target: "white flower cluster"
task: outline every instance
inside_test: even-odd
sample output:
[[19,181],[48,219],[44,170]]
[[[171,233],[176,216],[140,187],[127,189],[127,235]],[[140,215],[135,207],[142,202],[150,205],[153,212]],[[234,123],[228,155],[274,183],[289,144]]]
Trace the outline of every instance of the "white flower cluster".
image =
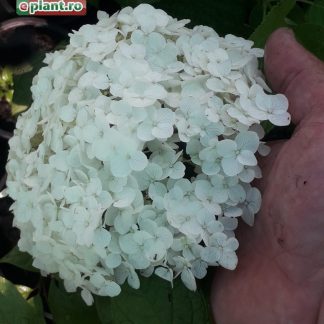
[[251,226],[262,202],[260,192],[249,184],[253,179],[262,176],[254,154],[267,154],[268,149],[260,140],[263,136],[260,121],[269,120],[276,125],[287,125],[290,119],[287,100],[282,94],[272,95],[259,70],[257,58],[263,56],[263,50],[252,48],[253,42],[231,35],[221,37],[211,28],[200,26],[190,29],[186,28],[187,20],[179,21],[147,4],[142,4],[134,9],[128,7],[110,17],[105,12],[98,12],[98,24],[86,25],[70,35],[70,43],[65,49],[47,55],[45,61],[48,65],[40,70],[32,85],[33,103],[29,110],[19,117],[14,137],[10,141],[10,152],[8,165],[8,193],[15,201],[13,205],[14,223],[22,232],[18,248],[31,254],[34,259],[33,265],[42,270],[43,274],[58,273],[69,292],[80,287],[83,299],[90,305],[93,300],[92,294],[115,296],[121,292],[120,285],[127,281],[130,286],[137,288],[141,285],[137,273],[147,276],[155,274],[171,282],[178,275],[189,289],[196,290],[195,278],[204,278],[208,266],[222,266],[229,269],[236,268],[238,243],[234,236],[238,216]]

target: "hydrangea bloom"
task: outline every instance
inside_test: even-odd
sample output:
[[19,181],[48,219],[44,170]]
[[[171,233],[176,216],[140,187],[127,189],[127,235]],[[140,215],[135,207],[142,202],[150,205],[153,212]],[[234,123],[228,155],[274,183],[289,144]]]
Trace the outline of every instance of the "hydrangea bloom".
[[92,295],[117,296],[124,282],[137,289],[140,284],[138,274],[149,276],[155,274],[171,282],[178,275],[189,289],[196,289],[195,278],[205,277],[207,266],[222,266],[229,269],[236,268],[238,243],[234,235],[239,216],[251,226],[262,202],[260,192],[250,184],[253,179],[261,176],[255,153],[265,154],[267,149],[260,140],[263,136],[260,121],[268,120],[277,125],[287,125],[290,121],[287,98],[280,94],[272,95],[257,67],[257,58],[263,56],[263,50],[252,48],[253,42],[231,35],[221,37],[211,28],[200,26],[190,29],[185,27],[187,20],[179,21],[147,4],[142,4],[134,9],[128,7],[110,17],[105,12],[98,12],[98,24],[86,25],[70,35],[70,42],[66,49],[47,55],[44,63],[48,65],[40,70],[32,85],[33,103],[28,111],[19,116],[14,136],[10,141],[7,185],[9,194],[15,201],[13,205],[14,223],[22,232],[18,248],[31,254],[34,259],[33,265],[41,270],[43,274],[56,273],[63,279],[67,290],[72,292],[81,287],[81,295],[88,305],[92,303]]

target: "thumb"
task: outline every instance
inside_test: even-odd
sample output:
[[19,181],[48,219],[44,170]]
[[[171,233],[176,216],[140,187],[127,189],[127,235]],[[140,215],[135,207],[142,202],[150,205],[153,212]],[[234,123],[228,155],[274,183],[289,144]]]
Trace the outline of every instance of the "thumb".
[[[301,46],[296,40],[292,31],[286,28],[282,28],[275,31],[269,38],[266,44],[265,51],[265,70],[266,76],[270,84],[274,91],[282,93],[286,95],[289,101],[289,110],[292,116],[293,122],[297,124],[307,116],[312,115],[316,109],[317,113],[321,108],[324,109],[324,64],[317,58]],[[324,119],[324,113],[321,111],[322,119]]]

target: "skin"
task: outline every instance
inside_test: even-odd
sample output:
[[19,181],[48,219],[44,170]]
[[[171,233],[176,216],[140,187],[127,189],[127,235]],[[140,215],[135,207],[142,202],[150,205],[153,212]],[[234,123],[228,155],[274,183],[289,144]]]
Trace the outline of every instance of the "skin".
[[243,224],[239,227],[238,238],[241,243],[238,253],[239,263],[236,271],[216,270],[212,290],[211,299],[214,317],[216,324],[324,324],[324,135],[324,64],[306,50],[296,41],[292,32],[287,29],[279,29],[269,37],[265,50],[265,68],[266,76],[273,90],[285,94],[288,98],[290,105],[289,109],[293,121],[297,126],[291,139],[274,143],[271,154],[267,157],[259,160],[263,173],[263,178],[256,185],[262,190],[263,200],[261,210],[256,217],[255,227],[251,228]]

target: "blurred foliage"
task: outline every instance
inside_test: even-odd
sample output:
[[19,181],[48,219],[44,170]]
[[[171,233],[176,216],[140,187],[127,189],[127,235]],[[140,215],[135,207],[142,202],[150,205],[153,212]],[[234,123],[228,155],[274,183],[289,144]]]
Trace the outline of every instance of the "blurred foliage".
[[[2,68],[0,66],[0,103],[5,103],[5,105],[1,105],[1,106],[0,110],[6,109],[3,107],[9,107],[9,117],[11,117],[11,115],[15,115],[27,109],[29,107],[26,105],[20,105],[13,102],[14,92],[14,82],[13,73],[11,68],[7,66],[6,66]],[[5,116],[6,115],[6,111],[0,111],[1,116]]]
[[45,324],[41,300],[39,295],[29,298],[32,291],[30,288],[22,286],[16,286],[11,283],[3,277],[0,277],[0,316],[1,324]]
[[210,320],[207,306],[204,297],[199,289],[195,293],[187,289],[183,284],[179,278],[174,280],[172,288],[170,283],[154,275],[148,278],[141,277],[141,288],[137,290],[130,287],[127,283],[123,285],[121,295],[109,299],[96,296],[95,303],[101,323],[108,323],[117,324],[121,323],[144,324],[167,324],[171,323],[176,324],[206,324],[211,323]]
[[3,67],[5,68],[0,69],[0,99],[10,102],[12,101],[13,93],[13,77],[11,69],[7,67]]
[[[17,88],[16,82],[14,82],[13,69],[7,66],[6,66],[2,68],[0,66],[0,100],[1,102],[5,102],[9,105],[11,112],[10,110],[10,115],[16,115],[21,112],[27,109],[29,105],[26,105],[26,101],[30,98],[30,95],[26,94],[23,95],[23,99],[22,100],[23,104],[18,104],[14,101],[14,97],[17,92],[19,93],[19,91],[14,91],[14,84]],[[23,90],[26,87],[22,87]]]
[[294,27],[294,30],[297,38],[307,49],[311,51],[319,58],[323,60],[324,60],[324,26],[318,25],[317,24],[305,23],[306,24],[301,24]]
[[[256,46],[263,47],[270,34],[278,27],[289,27],[293,29],[298,40],[308,49],[320,58],[324,58],[324,0],[283,0],[279,1],[267,0],[165,0],[116,0],[121,7],[128,6],[135,6],[143,2],[149,3],[166,11],[174,17],[191,19],[191,26],[204,24],[213,27],[221,36],[230,33],[253,40]],[[177,279],[172,290],[168,283],[154,276],[148,279],[141,278],[141,288],[137,291],[125,285],[120,296],[112,299],[100,297],[95,297],[95,305],[91,307],[85,306],[78,293],[67,293],[61,283],[51,278],[49,291],[47,295],[43,293],[43,300],[48,305],[56,324],[64,323],[92,324],[101,323],[118,324],[122,323],[147,324],[167,323],[180,324],[204,324],[211,323],[208,307],[208,293],[204,296],[201,292],[193,293],[187,290]],[[4,324],[45,323],[41,315],[43,311],[39,295],[28,299],[25,294],[32,291],[21,289],[3,278],[0,278],[0,318]],[[32,80],[42,65],[44,53],[40,53],[31,60],[22,66],[0,68],[0,96],[12,103],[12,107],[22,107],[20,111],[28,107],[32,100],[30,90]],[[31,257],[16,248],[0,260],[0,263],[8,263],[34,272]],[[87,3],[99,9],[101,0],[92,0]],[[266,132],[277,132],[270,123],[265,123]],[[19,312],[14,311],[19,308]]]
[[264,46],[269,35],[276,29],[283,26],[288,26],[285,20],[288,14],[292,9],[295,5],[296,1],[294,0],[283,0],[271,8],[269,12],[265,14],[261,23],[250,36],[250,39],[253,40],[256,47],[264,47]]
[[29,106],[32,101],[32,97],[30,87],[31,86],[33,77],[36,75],[41,67],[44,66],[43,60],[45,57],[45,53],[38,53],[37,55],[33,56],[31,60],[20,66],[13,68],[14,91],[13,100],[16,104]]
[[56,281],[54,279],[51,281],[48,298],[49,307],[53,317],[55,324],[99,324],[101,323],[98,317],[97,312],[95,306],[90,307],[85,304],[82,299],[79,292],[77,293],[67,293],[64,288],[62,282]]
[[219,0],[215,1],[207,0],[192,1],[184,0],[179,0],[175,1],[171,0],[161,0],[154,3],[155,6],[164,10],[172,16],[179,18],[189,18],[191,21],[191,26],[200,25],[206,25],[212,27],[221,35],[229,33],[244,37],[248,37],[252,30],[248,22],[249,15],[253,7],[255,1],[251,0]]
[[317,25],[324,26],[324,0],[315,0],[313,4],[313,5],[310,6],[306,12],[305,17],[306,22]]
[[0,259],[0,263],[4,263],[11,264],[17,267],[25,270],[34,272],[39,270],[32,266],[32,262],[33,260],[30,254],[23,252],[20,251],[16,245],[9,253],[8,253],[3,257]]

